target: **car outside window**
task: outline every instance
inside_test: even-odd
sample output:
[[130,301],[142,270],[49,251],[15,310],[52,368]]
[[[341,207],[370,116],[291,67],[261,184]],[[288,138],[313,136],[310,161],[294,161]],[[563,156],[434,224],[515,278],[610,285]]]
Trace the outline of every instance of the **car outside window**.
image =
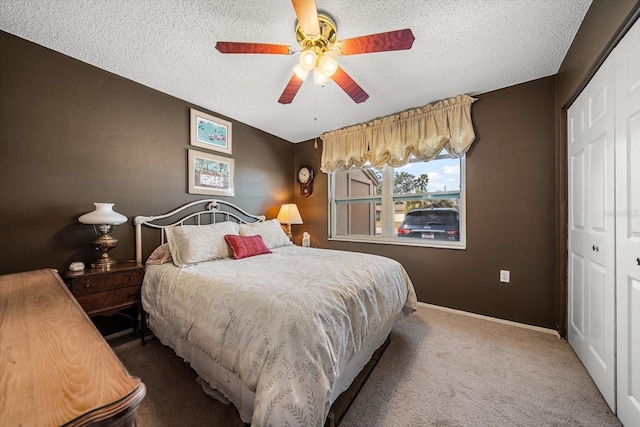
[[422,238],[438,240],[444,240],[459,241],[459,214],[457,209],[449,208],[427,208],[425,209],[415,209],[407,212],[404,220],[401,224],[397,231],[398,237],[418,238]]
[[386,166],[382,171],[367,167],[330,173],[329,188],[330,210],[329,239],[336,240],[416,246],[442,247],[464,249],[466,243],[465,234],[465,188],[464,184],[465,158],[453,159],[444,151],[439,157],[427,163],[414,159],[406,166],[394,168]]

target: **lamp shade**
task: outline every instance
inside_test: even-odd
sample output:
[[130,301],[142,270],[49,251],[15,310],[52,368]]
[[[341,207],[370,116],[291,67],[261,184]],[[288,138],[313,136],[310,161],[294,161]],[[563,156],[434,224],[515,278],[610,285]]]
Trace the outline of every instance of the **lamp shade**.
[[95,210],[80,216],[77,220],[84,224],[94,224],[96,225],[101,224],[118,225],[127,222],[127,217],[114,211],[113,210],[114,203],[94,203],[95,206]]
[[329,77],[328,78],[318,66],[314,70],[314,84],[319,85],[323,85],[327,82]]
[[317,56],[314,51],[309,49],[304,49],[300,54],[300,58],[299,62],[301,66],[308,70],[313,69],[316,65]]
[[282,205],[278,214],[277,219],[280,223],[285,224],[303,224],[302,219],[296,204],[293,203],[289,204],[284,204]]
[[309,73],[309,70],[305,68],[300,64],[298,63],[293,69],[293,70],[296,75],[300,80],[305,81],[306,78]]
[[329,78],[336,72],[338,67],[337,62],[335,58],[335,54],[331,52],[327,52],[320,58],[318,66],[326,77]]

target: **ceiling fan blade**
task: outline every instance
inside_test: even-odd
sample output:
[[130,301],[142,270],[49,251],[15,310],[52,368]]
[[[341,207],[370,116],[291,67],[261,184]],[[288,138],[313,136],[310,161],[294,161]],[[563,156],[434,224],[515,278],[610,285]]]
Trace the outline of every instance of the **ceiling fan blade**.
[[300,88],[304,81],[301,79],[294,73],[291,78],[280,97],[278,102],[282,104],[290,104],[293,100]]
[[398,30],[346,39],[339,42],[341,55],[350,55],[366,53],[400,50],[410,49],[415,39],[411,29]]
[[223,54],[291,54],[295,52],[291,47],[286,45],[243,42],[228,42],[220,41],[216,43],[215,48]]
[[301,29],[308,35],[316,35],[320,33],[320,30],[316,5],[315,0],[291,0]]
[[338,67],[336,71],[331,78],[335,82],[352,98],[354,102],[361,103],[367,100],[369,96],[342,68]]

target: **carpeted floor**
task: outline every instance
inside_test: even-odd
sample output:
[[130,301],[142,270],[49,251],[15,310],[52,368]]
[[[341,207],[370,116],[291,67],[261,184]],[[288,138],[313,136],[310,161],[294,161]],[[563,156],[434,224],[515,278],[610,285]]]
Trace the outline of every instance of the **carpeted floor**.
[[[402,320],[394,327],[389,346],[340,425],[344,427],[363,426],[566,426],[622,426],[605,402],[568,343],[548,334],[420,306],[416,313]],[[138,411],[138,426],[243,426],[233,405],[223,405],[205,395],[195,380],[197,376],[174,352],[154,339],[142,348],[138,339],[120,338],[109,342],[132,375],[140,377],[147,387],[147,394]]]

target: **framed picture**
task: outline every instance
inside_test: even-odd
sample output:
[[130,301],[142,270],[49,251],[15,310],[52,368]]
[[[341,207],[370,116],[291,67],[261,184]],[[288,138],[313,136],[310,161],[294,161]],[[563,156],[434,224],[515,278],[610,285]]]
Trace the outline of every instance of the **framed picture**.
[[200,112],[194,109],[190,109],[190,145],[208,149],[224,153],[230,155],[232,154],[232,123],[228,121],[220,119],[208,114]]
[[189,193],[193,194],[234,196],[234,188],[233,184],[234,172],[234,160],[230,158],[218,156],[208,153],[192,150],[188,150],[188,177]]

